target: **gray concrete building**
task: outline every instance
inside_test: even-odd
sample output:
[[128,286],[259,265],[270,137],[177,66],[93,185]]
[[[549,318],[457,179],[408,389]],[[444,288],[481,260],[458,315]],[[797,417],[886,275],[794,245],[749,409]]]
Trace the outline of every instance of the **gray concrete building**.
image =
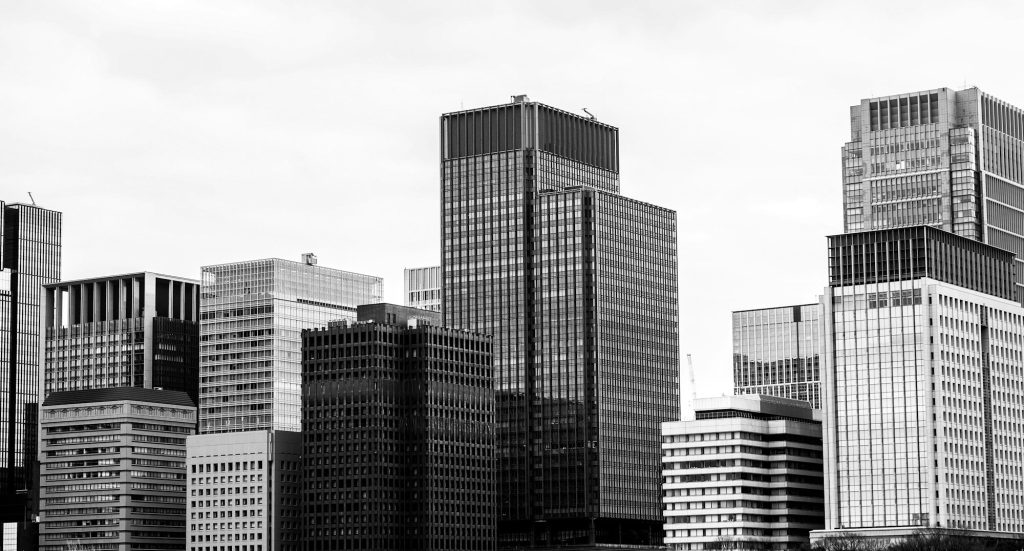
[[673,550],[726,549],[744,551],[791,550],[809,542],[809,532],[824,525],[821,415],[805,401],[770,396],[747,395],[704,398],[695,401],[694,418],[662,424],[663,494],[666,548]]
[[196,408],[186,393],[129,387],[52,392],[42,404],[40,419],[40,509],[39,550],[44,551],[63,551],[72,548],[100,551],[171,550],[185,548],[186,438],[195,433]]
[[185,549],[193,551],[297,551],[301,545],[301,434],[285,431],[258,430],[243,432],[198,435],[189,437],[187,444],[187,539]]

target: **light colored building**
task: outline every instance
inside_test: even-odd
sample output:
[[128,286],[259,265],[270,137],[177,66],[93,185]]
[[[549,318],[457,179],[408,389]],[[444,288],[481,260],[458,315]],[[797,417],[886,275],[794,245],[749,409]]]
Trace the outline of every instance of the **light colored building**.
[[852,232],[920,225],[929,225],[1010,251],[1017,255],[1016,277],[1018,285],[1024,284],[1024,110],[972,87],[959,91],[943,88],[865,99],[850,108],[851,139],[843,148],[844,231]]
[[43,403],[40,421],[40,526],[39,547],[40,551],[64,551],[69,548],[96,551],[132,551],[142,549],[183,549],[185,540],[186,438],[195,433],[196,408],[186,393],[129,387],[51,393]]
[[139,273],[54,283],[43,286],[42,312],[43,366],[43,398],[51,392],[125,386],[185,391],[194,402],[198,399],[199,325],[199,281],[144,272]]
[[327,326],[328,322],[340,320],[355,321],[358,305],[381,302],[382,278],[317,266],[315,255],[305,254],[302,263],[273,258],[202,267],[200,316],[200,433],[232,432],[260,429],[301,431],[301,331],[306,328]]
[[918,531],[952,529],[969,536],[1020,538],[1024,535],[1024,393],[1024,355],[1024,310],[1017,300],[1012,253],[930,227],[915,227],[830,236],[830,282],[824,302],[826,346],[824,374],[825,418],[826,530],[812,535],[814,539],[850,535],[904,538]]
[[696,418],[662,424],[663,486],[665,545],[671,550],[725,549],[748,550],[794,549],[809,541],[809,531],[823,527],[822,431],[819,413],[804,401],[769,396],[747,395],[696,399],[694,412]]
[[815,408],[821,408],[820,379],[820,359],[823,347],[821,336],[821,304],[809,304],[739,311],[733,312],[733,369],[735,394],[757,394],[783,397],[807,401]]
[[441,265],[421,268],[408,268],[404,270],[404,288],[405,306],[413,307],[436,312],[440,312],[442,303],[441,294]]
[[300,547],[301,434],[291,432],[260,430],[237,433],[197,435],[188,439],[187,551],[297,551]]

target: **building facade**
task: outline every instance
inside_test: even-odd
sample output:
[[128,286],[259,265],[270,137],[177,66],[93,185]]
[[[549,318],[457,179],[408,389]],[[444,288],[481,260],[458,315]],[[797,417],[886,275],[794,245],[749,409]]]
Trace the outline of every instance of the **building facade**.
[[669,550],[725,549],[749,551],[797,549],[809,542],[809,532],[824,527],[821,416],[806,401],[757,395],[697,399],[695,405],[695,418],[662,424],[664,489],[665,543]]
[[[4,523],[4,545],[18,545],[25,549],[36,541],[36,536],[29,521],[28,498],[32,494],[33,476],[32,470],[37,452],[36,444],[39,398],[39,330],[41,285],[60,280],[61,254],[62,213],[33,205],[21,204],[5,204],[0,200],[0,522]],[[15,534],[17,541],[10,542],[10,534]]]
[[790,398],[809,402],[816,409],[821,408],[820,365],[823,345],[820,333],[821,307],[818,303],[810,304],[740,311],[733,312],[733,374],[735,394],[757,394]]
[[829,284],[825,296],[826,346],[824,375],[825,413],[826,529],[814,538],[850,535],[904,537],[922,529],[950,529],[973,535],[1020,538],[1024,529],[1024,448],[1020,420],[1024,418],[1021,381],[1024,368],[1020,342],[1024,341],[1024,310],[1016,300],[1014,254],[928,226],[836,235],[829,238]]
[[39,549],[43,551],[63,551],[70,548],[96,551],[183,550],[185,539],[185,440],[196,431],[196,407],[186,393],[129,387],[51,393],[43,403],[40,421],[40,491],[41,497]]
[[266,429],[298,432],[301,428],[301,331],[306,328],[324,326],[335,319],[355,321],[357,305],[380,302],[382,278],[317,266],[315,255],[306,254],[301,263],[279,259],[265,259],[203,267],[200,312],[200,434]]
[[481,334],[416,323],[413,309],[386,305],[384,315],[352,325],[343,322],[303,332],[303,490],[304,551],[403,549],[408,550],[493,550],[495,542],[494,397],[490,338]]
[[676,218],[673,211],[620,196],[617,128],[515,96],[510,104],[446,114],[441,117],[443,325],[493,335],[497,415],[499,546],[532,547],[567,544],[660,544],[660,423],[674,418],[678,411],[678,374]]
[[257,430],[253,431],[190,436],[187,442],[187,537],[183,549],[190,551],[298,551],[301,547],[301,437],[297,432]]
[[197,404],[199,371],[199,281],[145,272],[116,276],[63,282],[44,285],[42,302],[43,374],[43,397],[52,392],[124,386],[183,391]]
[[929,225],[1016,253],[1018,286],[1024,283],[1024,111],[975,88],[956,91],[946,88],[939,89],[866,99],[851,107],[851,140],[843,147],[844,231],[850,232],[920,225]]
[[406,306],[437,312],[441,312],[442,303],[441,296],[441,265],[419,268],[408,268],[404,270],[404,298]]

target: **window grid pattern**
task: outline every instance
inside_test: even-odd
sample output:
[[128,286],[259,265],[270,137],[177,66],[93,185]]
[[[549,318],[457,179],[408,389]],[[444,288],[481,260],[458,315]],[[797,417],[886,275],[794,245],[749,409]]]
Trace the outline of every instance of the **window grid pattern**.
[[733,368],[734,390],[735,394],[760,394],[808,401],[814,408],[821,408],[820,385],[820,360],[823,342],[820,336],[821,305],[813,304],[733,312]]
[[357,305],[381,302],[381,278],[279,259],[278,258],[202,267],[202,300],[200,310],[200,433],[231,432],[264,429],[298,432],[301,428],[301,331],[306,328],[322,326],[333,320],[355,320]]

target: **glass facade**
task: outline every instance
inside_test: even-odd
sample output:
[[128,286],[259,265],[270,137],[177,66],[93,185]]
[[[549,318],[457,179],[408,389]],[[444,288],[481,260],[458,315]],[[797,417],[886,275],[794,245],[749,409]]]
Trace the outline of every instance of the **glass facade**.
[[268,429],[298,432],[301,428],[301,329],[325,326],[335,320],[355,321],[357,305],[380,302],[382,278],[278,259],[265,259],[202,267],[200,319],[200,433],[245,431],[259,429]]
[[585,543],[651,543],[660,540],[658,425],[678,412],[678,375],[676,223],[675,212],[619,196],[617,128],[519,99],[511,104],[442,116],[443,313],[446,325],[493,335],[497,418],[499,547]]
[[0,303],[0,425],[0,521],[23,522],[26,518],[25,495],[16,493],[33,485],[27,470],[36,455],[36,421],[38,417],[40,369],[40,299],[42,286],[60,279],[62,213],[31,205],[19,204],[4,204],[0,202]]
[[199,281],[147,273],[139,273],[46,285],[43,291],[43,393],[108,387],[133,386],[186,392],[194,401],[198,399],[199,327]]
[[733,358],[734,392],[738,394],[756,394],[782,397],[808,401],[816,410],[821,408],[820,361],[823,345],[820,333],[821,305],[810,304],[733,312]]
[[1017,282],[1024,285],[1024,110],[972,88],[958,91],[942,88],[933,90],[863,100],[851,108],[851,140],[843,147],[844,227],[847,232],[911,226],[925,224],[1011,251],[1017,255]]
[[981,531],[1024,532],[1024,476],[1020,418],[1024,419],[1021,380],[1024,369],[1019,343],[1024,339],[1024,310],[1012,298],[1012,254],[929,228],[913,254],[901,255],[909,229],[830,237],[831,284],[824,305],[829,347],[825,372],[826,462],[829,529],[940,527]]

